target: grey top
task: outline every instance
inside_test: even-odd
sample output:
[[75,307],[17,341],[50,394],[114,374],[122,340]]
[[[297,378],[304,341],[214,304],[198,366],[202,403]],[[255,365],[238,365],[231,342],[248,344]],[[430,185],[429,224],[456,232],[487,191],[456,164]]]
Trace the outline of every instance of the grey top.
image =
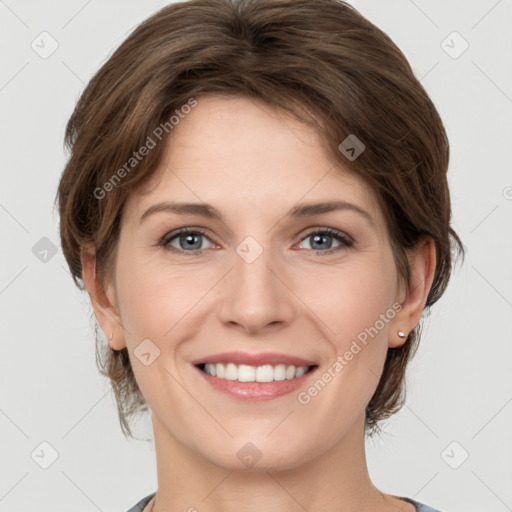
[[[430,507],[424,504],[418,502],[410,498],[400,497],[400,498],[409,502],[416,506],[416,512],[442,512]],[[147,496],[137,503],[135,506],[128,510],[128,512],[143,512],[143,510],[154,496],[156,492]]]

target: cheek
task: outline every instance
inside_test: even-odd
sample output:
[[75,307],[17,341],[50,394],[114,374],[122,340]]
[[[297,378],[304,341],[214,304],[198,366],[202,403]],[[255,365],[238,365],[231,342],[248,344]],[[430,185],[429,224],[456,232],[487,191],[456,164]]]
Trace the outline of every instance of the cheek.
[[373,259],[372,264],[368,262],[347,266],[334,272],[329,271],[329,276],[317,275],[316,284],[323,285],[323,291],[310,286],[306,301],[322,320],[316,324],[327,326],[323,330],[326,341],[330,344],[329,357],[311,386],[303,390],[299,400],[310,417],[322,417],[329,411],[328,420],[322,423],[323,434],[328,442],[339,439],[344,435],[347,428],[361,415],[376,389],[382,372],[388,347],[388,322],[394,317],[395,311],[392,307],[394,296],[394,267],[389,265],[389,261]]
[[[128,336],[134,338],[151,338],[161,336],[164,331],[164,325],[169,317],[170,306],[173,301],[173,289],[165,286],[165,282],[158,285],[153,276],[141,266],[131,265],[132,261],[126,261],[119,266],[118,277],[118,286],[121,317]],[[130,345],[137,342],[137,339],[131,339]],[[162,293],[165,288],[167,293]]]
[[[321,403],[326,404],[333,409],[332,436],[339,436],[339,426],[352,414],[354,419],[356,415],[361,413],[375,391],[382,371],[388,348],[389,323],[395,315],[395,311],[392,307],[396,291],[395,286],[396,271],[391,253],[387,254],[369,254],[349,264],[320,272],[315,275],[316,286],[303,287],[302,292],[306,302],[321,320],[317,325],[324,325],[323,332],[325,339],[330,344],[329,357],[319,378],[326,383],[324,390],[322,382],[312,390],[305,390],[304,402],[312,401],[317,403],[312,407],[319,407]],[[318,399],[314,398],[316,392],[322,396]],[[338,404],[343,404],[341,410]]]
[[167,262],[160,252],[155,251],[153,255],[149,256],[142,251],[130,250],[121,243],[119,252],[120,256],[117,263],[116,274],[121,316],[129,335],[146,338],[162,339],[184,315],[193,308],[194,304],[198,302],[204,292],[204,286],[200,288],[197,272],[191,272],[190,269],[177,267]]
[[362,332],[376,323],[379,330],[386,331],[387,323],[383,326],[379,319],[384,315],[394,313],[391,307],[396,293],[395,284],[396,272],[391,254],[382,256],[368,254],[367,257],[356,258],[345,265],[326,267],[315,272],[314,281],[309,280],[303,283],[297,293],[310,308],[313,312],[327,326],[324,330],[327,338],[332,340],[334,345],[341,350]]
[[[198,288],[198,279],[186,271],[178,272],[169,265],[162,265],[161,259],[157,264],[157,258],[149,258],[141,253],[126,251],[120,253],[116,270],[116,280],[120,314],[124,329],[126,343],[137,382],[143,395],[152,408],[165,407],[165,400],[175,401],[174,393],[178,390],[172,386],[172,380],[164,369],[174,372],[175,367],[173,361],[177,355],[177,349],[179,338],[178,332],[194,315],[194,306],[205,292]],[[149,351],[151,362],[147,365],[138,358]],[[163,395],[157,390],[168,389]]]

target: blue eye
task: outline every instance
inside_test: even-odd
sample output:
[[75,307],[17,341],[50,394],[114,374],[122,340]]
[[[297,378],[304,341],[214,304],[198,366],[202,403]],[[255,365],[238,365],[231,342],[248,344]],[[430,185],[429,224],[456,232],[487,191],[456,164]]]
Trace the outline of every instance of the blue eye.
[[310,232],[300,240],[302,241],[313,238],[313,242],[309,245],[325,246],[330,244],[325,241],[334,238],[339,242],[339,246],[332,248],[328,246],[326,250],[322,250],[312,247],[310,249],[324,254],[330,254],[352,246],[354,242],[349,237],[338,231],[330,228],[326,228]]
[[[204,232],[196,228],[185,228],[165,236],[161,243],[165,247],[169,247],[178,251],[184,252],[188,252],[192,254],[199,254],[202,250],[202,246],[201,237],[206,237]],[[178,240],[179,247],[175,247],[171,245],[171,241],[175,239]]]
[[[197,228],[184,228],[175,232],[169,233],[161,240],[160,245],[176,252],[187,253],[191,255],[196,255],[201,254],[204,249],[202,237],[209,240],[204,231]],[[308,239],[313,239],[311,245],[318,246],[310,249],[320,254],[330,254],[350,247],[354,244],[353,240],[341,232],[330,228],[323,228],[309,233],[301,239],[301,242]],[[339,245],[333,248],[327,240],[334,239],[338,241]],[[172,245],[173,240],[177,240],[178,247]]]

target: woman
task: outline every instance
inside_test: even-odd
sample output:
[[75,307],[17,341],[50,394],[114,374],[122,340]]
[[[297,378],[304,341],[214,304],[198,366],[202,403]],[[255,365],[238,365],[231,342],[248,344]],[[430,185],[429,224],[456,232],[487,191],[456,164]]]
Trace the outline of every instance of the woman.
[[403,405],[405,370],[418,345],[422,314],[442,296],[450,278],[453,247],[463,253],[461,241],[450,225],[451,213],[447,176],[449,145],[441,118],[401,52],[387,36],[348,4],[335,0],[193,0],[169,5],[141,24],[95,75],[80,98],[67,127],[66,138],[71,154],[58,188],[62,248],[76,284],[87,291],[110,350],[98,352],[100,367],[112,381],[124,433],[131,436],[128,419],[139,411],[151,409],[157,461],[158,490],[135,505],[129,512],[262,510],[435,511],[430,507],[409,498],[382,493],[370,480],[365,459],[365,436],[377,432],[380,423]]

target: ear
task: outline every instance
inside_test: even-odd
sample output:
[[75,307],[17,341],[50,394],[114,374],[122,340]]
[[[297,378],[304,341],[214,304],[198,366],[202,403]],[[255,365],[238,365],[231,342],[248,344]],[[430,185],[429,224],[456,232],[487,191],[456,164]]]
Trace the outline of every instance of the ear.
[[[397,299],[402,305],[402,309],[398,312],[390,323],[390,329],[388,346],[394,348],[402,346],[407,340],[409,333],[415,328],[419,321],[427,300],[428,295],[432,285],[436,266],[436,251],[435,242],[432,237],[428,236],[421,239],[411,251],[408,256],[409,263],[411,270],[411,285],[407,290],[404,284],[399,291]],[[405,337],[400,337],[397,331],[401,331],[405,333]]]
[[[120,350],[126,346],[121,320],[115,300],[115,295],[114,286],[109,283],[105,286],[99,277],[96,271],[96,253],[93,247],[82,248],[81,256],[83,280],[90,298],[96,318],[108,341],[110,347],[116,350]],[[112,339],[109,338],[112,333]]]

